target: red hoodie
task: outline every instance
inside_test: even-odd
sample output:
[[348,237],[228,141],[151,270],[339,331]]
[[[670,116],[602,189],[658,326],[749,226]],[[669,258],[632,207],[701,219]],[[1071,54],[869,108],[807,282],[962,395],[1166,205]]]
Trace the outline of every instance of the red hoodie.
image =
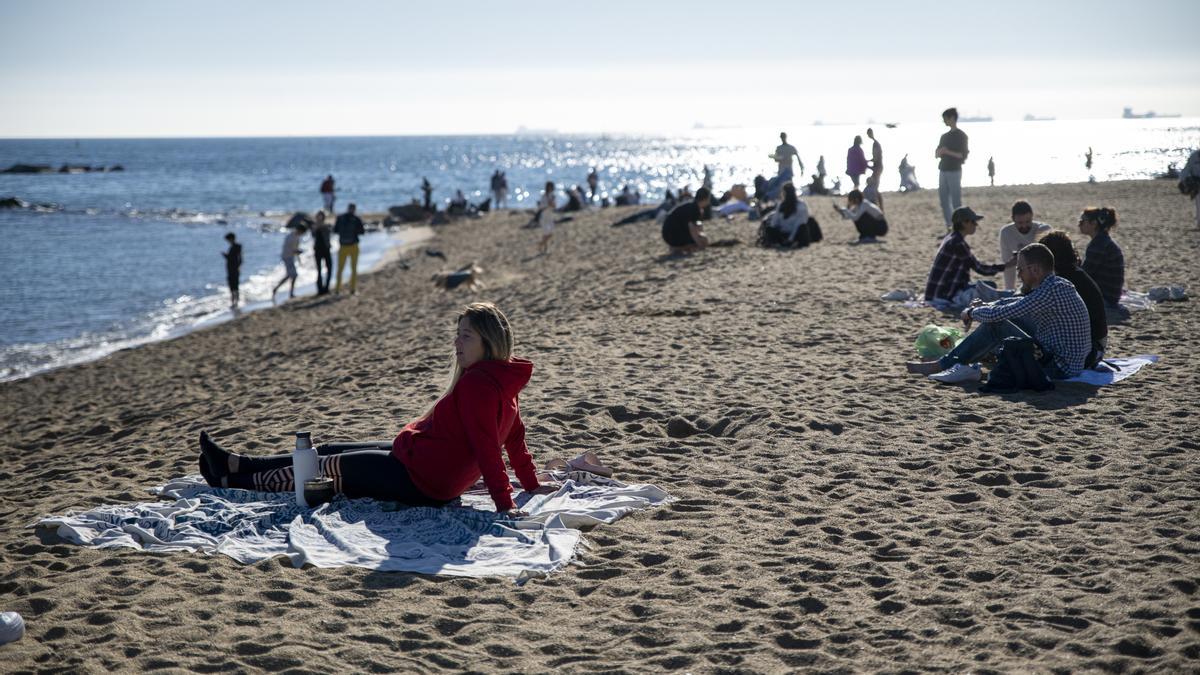
[[501,444],[507,450],[509,461],[523,488],[530,492],[538,487],[534,464],[525,444],[525,430],[519,414],[518,394],[529,381],[533,367],[530,361],[514,358],[508,361],[482,360],[465,369],[452,391],[435,405],[432,416],[409,423],[394,440],[392,454],[407,467],[414,485],[429,498],[448,501],[460,496],[482,476],[499,512],[513,509],[512,490],[501,453]]

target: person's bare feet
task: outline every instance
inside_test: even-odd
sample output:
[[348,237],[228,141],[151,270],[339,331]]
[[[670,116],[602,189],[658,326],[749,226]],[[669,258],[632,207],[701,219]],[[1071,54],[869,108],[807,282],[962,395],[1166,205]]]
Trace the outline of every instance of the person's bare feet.
[[941,364],[939,360],[931,361],[911,361],[906,363],[907,372],[925,375],[931,375],[940,372],[945,369]]

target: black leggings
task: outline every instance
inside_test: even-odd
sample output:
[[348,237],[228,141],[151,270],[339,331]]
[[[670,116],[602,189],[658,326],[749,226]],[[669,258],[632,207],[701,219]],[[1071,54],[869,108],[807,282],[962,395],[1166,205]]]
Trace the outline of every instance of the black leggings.
[[[413,483],[406,466],[392,455],[392,443],[388,441],[375,442],[356,442],[324,444],[317,447],[319,469],[324,476],[333,479],[335,491],[351,498],[367,497],[382,500],[395,501],[414,506],[440,506],[448,502],[430,498],[422,493]],[[253,457],[238,455],[238,472],[228,475],[229,487],[262,491],[283,492],[294,490],[292,454]]]

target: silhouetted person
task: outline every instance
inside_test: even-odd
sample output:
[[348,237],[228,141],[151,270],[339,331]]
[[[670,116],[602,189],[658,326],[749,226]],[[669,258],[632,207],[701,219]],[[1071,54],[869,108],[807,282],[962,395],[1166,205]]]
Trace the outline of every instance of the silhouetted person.
[[[331,229],[327,222],[323,211],[318,211],[312,231],[314,254],[317,272],[317,294],[322,295],[328,293],[332,272],[331,237]],[[324,267],[324,274],[321,273]]]
[[348,258],[351,264],[351,270],[349,283],[351,295],[356,293],[357,269],[360,236],[366,232],[362,221],[356,214],[356,205],[352,203],[348,205],[347,211],[338,217],[333,230],[339,237],[339,243],[337,273],[335,292],[340,293],[342,282],[342,275],[345,264]]
[[951,129],[941,136],[938,146],[935,151],[935,157],[939,159],[939,201],[943,215],[946,229],[950,231],[953,212],[962,205],[961,183],[962,167],[969,153],[967,135],[957,127],[958,115],[956,108],[949,108],[942,113],[943,123]]
[[331,214],[334,214],[335,192],[335,182],[332,175],[328,175],[322,182],[319,190],[323,200],[323,208]]
[[236,235],[230,231],[224,237],[231,247],[221,254],[225,257],[227,276],[227,281],[231,295],[231,308],[237,308],[240,299],[239,292],[240,269],[242,262],[242,246],[236,242]]
[[423,209],[427,211],[432,211],[432,200],[431,200],[433,188],[425,176],[422,180],[421,190],[423,194]]

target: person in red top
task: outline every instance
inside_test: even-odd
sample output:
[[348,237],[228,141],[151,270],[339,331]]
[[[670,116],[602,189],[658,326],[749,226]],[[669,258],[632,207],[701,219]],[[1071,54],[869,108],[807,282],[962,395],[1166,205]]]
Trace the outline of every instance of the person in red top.
[[[504,459],[505,455],[525,492],[543,494],[559,489],[557,485],[539,485],[534,464],[525,442],[525,429],[520,417],[518,396],[532,375],[533,363],[512,356],[514,341],[509,321],[492,303],[473,303],[459,314],[455,342],[455,363],[448,391],[421,417],[405,426],[393,442],[360,442],[328,444],[317,447],[322,475],[333,479],[335,491],[352,498],[368,497],[413,505],[440,506],[456,499],[482,477],[498,511],[517,515]],[[267,491],[293,491],[291,454],[254,458],[223,450],[203,431],[200,437],[200,470],[211,486]]]

